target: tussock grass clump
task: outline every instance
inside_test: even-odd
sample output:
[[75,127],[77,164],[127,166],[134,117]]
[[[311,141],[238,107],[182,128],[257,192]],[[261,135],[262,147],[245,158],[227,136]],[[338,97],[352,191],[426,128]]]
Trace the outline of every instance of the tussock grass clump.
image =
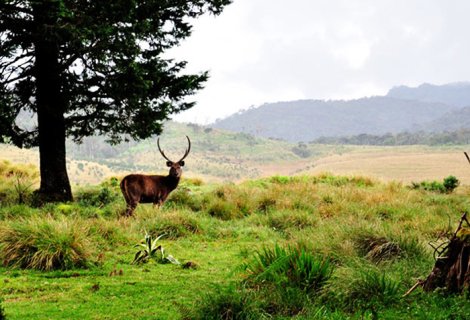
[[169,207],[178,208],[188,208],[194,211],[198,211],[202,209],[204,199],[201,195],[194,192],[189,188],[184,186],[178,188],[171,193],[165,205],[165,206]]
[[229,220],[243,218],[244,216],[243,212],[240,211],[234,203],[223,200],[225,199],[220,199],[216,198],[208,204],[207,212],[210,216],[218,218],[222,220]]
[[246,283],[260,285],[270,284],[281,288],[292,287],[300,289],[306,292],[311,293],[318,291],[332,275],[333,267],[329,259],[315,255],[301,246],[291,246],[284,248],[276,244],[274,248],[265,248],[258,252],[254,260],[245,265],[245,269],[247,273]]
[[61,270],[86,267],[90,265],[90,258],[92,254],[92,245],[88,238],[88,227],[76,220],[68,220],[64,218],[55,220],[49,217],[46,218],[34,217],[33,218],[21,219],[4,223],[0,227],[0,252],[5,266],[10,266],[48,271],[61,269]]
[[166,239],[175,239],[202,232],[203,228],[201,225],[200,220],[191,213],[180,211],[162,211],[150,217],[147,215],[142,216],[140,221],[137,225],[139,230],[146,230],[151,236],[155,237],[164,234]]
[[377,268],[371,268],[364,265],[352,267],[345,267],[338,271],[325,288],[322,296],[328,304],[351,311],[373,309],[377,306],[381,308],[393,305],[397,303],[403,293],[398,281]]
[[186,310],[182,310],[183,315],[183,319],[202,320],[236,320],[255,320],[262,319],[263,315],[259,306],[260,302],[255,299],[245,290],[239,289],[232,285],[225,288],[219,288],[215,291],[205,295],[198,304],[198,308]]
[[267,220],[268,225],[275,230],[285,231],[291,228],[299,230],[309,227],[314,227],[317,223],[317,219],[314,215],[304,211],[279,210],[268,215]]
[[18,204],[28,203],[32,201],[33,195],[32,189],[38,183],[39,172],[36,166],[30,164],[26,165],[22,164],[13,164],[8,161],[4,160],[0,162],[0,203],[11,204],[17,203]]
[[344,176],[336,176],[329,173],[322,173],[317,176],[313,177],[314,181],[317,183],[322,183],[337,187],[346,185],[350,184],[361,187],[370,187],[376,184],[374,180],[368,177],[356,176],[350,176],[352,177]]
[[329,260],[315,255],[299,245],[284,248],[277,245],[272,248],[265,248],[257,252],[256,257],[250,262],[244,265],[246,276],[245,280],[238,286],[231,285],[225,289],[217,290],[203,300],[197,310],[193,311],[192,319],[250,319],[271,318],[275,316],[283,316],[290,317],[304,313],[315,294],[320,290],[331,276],[333,267]]

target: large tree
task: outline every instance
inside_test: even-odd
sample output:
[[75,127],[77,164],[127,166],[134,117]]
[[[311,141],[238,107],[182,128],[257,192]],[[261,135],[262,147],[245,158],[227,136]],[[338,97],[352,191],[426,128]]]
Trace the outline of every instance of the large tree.
[[[66,168],[65,137],[72,137],[76,142],[89,135],[107,135],[112,143],[119,142],[123,134],[139,140],[161,132],[163,121],[168,119],[170,115],[192,107],[194,103],[184,99],[199,89],[207,78],[207,73],[187,75],[183,73],[186,62],[169,59],[162,56],[166,50],[177,45],[192,32],[191,21],[204,13],[219,14],[232,0],[119,0],[101,1],[79,0],[0,0],[0,142],[9,141],[20,147],[39,146],[41,183],[39,193],[49,200],[72,200],[72,195]],[[20,128],[14,121],[22,109],[37,113],[38,126],[33,129]]]

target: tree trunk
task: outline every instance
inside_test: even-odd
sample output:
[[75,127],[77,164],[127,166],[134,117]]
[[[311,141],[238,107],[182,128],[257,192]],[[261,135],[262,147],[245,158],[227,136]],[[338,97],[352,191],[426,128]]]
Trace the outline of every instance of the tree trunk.
[[33,6],[34,18],[37,32],[34,45],[35,49],[35,61],[36,97],[38,122],[40,164],[40,171],[41,181],[38,193],[41,201],[72,201],[71,189],[66,167],[66,149],[65,142],[66,136],[64,115],[66,108],[66,102],[63,97],[61,90],[59,58],[59,46],[56,33],[58,12],[57,3],[53,1],[43,1]]

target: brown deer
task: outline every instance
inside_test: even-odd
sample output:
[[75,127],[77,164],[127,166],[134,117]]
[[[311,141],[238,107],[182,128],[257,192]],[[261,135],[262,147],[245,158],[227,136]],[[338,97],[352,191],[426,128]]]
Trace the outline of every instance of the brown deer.
[[182,173],[182,168],[184,165],[184,160],[190,152],[191,146],[191,141],[187,135],[188,146],[182,158],[176,162],[171,161],[164,153],[160,147],[159,138],[157,140],[157,145],[160,153],[167,161],[166,165],[170,168],[168,176],[154,175],[130,174],[123,178],[120,184],[120,187],[125,199],[127,205],[126,216],[132,216],[133,212],[139,203],[152,203],[156,206],[161,206],[165,201],[170,193],[178,186]]

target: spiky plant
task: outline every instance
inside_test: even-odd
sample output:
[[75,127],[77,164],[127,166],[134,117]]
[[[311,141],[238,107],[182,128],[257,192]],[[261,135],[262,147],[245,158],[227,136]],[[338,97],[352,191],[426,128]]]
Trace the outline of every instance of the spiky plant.
[[140,264],[148,262],[152,259],[158,261],[163,261],[164,257],[164,248],[160,245],[158,245],[158,241],[165,235],[163,234],[154,239],[150,234],[146,232],[145,236],[142,242],[136,245],[135,247],[143,248],[137,252],[132,263],[135,264]]

